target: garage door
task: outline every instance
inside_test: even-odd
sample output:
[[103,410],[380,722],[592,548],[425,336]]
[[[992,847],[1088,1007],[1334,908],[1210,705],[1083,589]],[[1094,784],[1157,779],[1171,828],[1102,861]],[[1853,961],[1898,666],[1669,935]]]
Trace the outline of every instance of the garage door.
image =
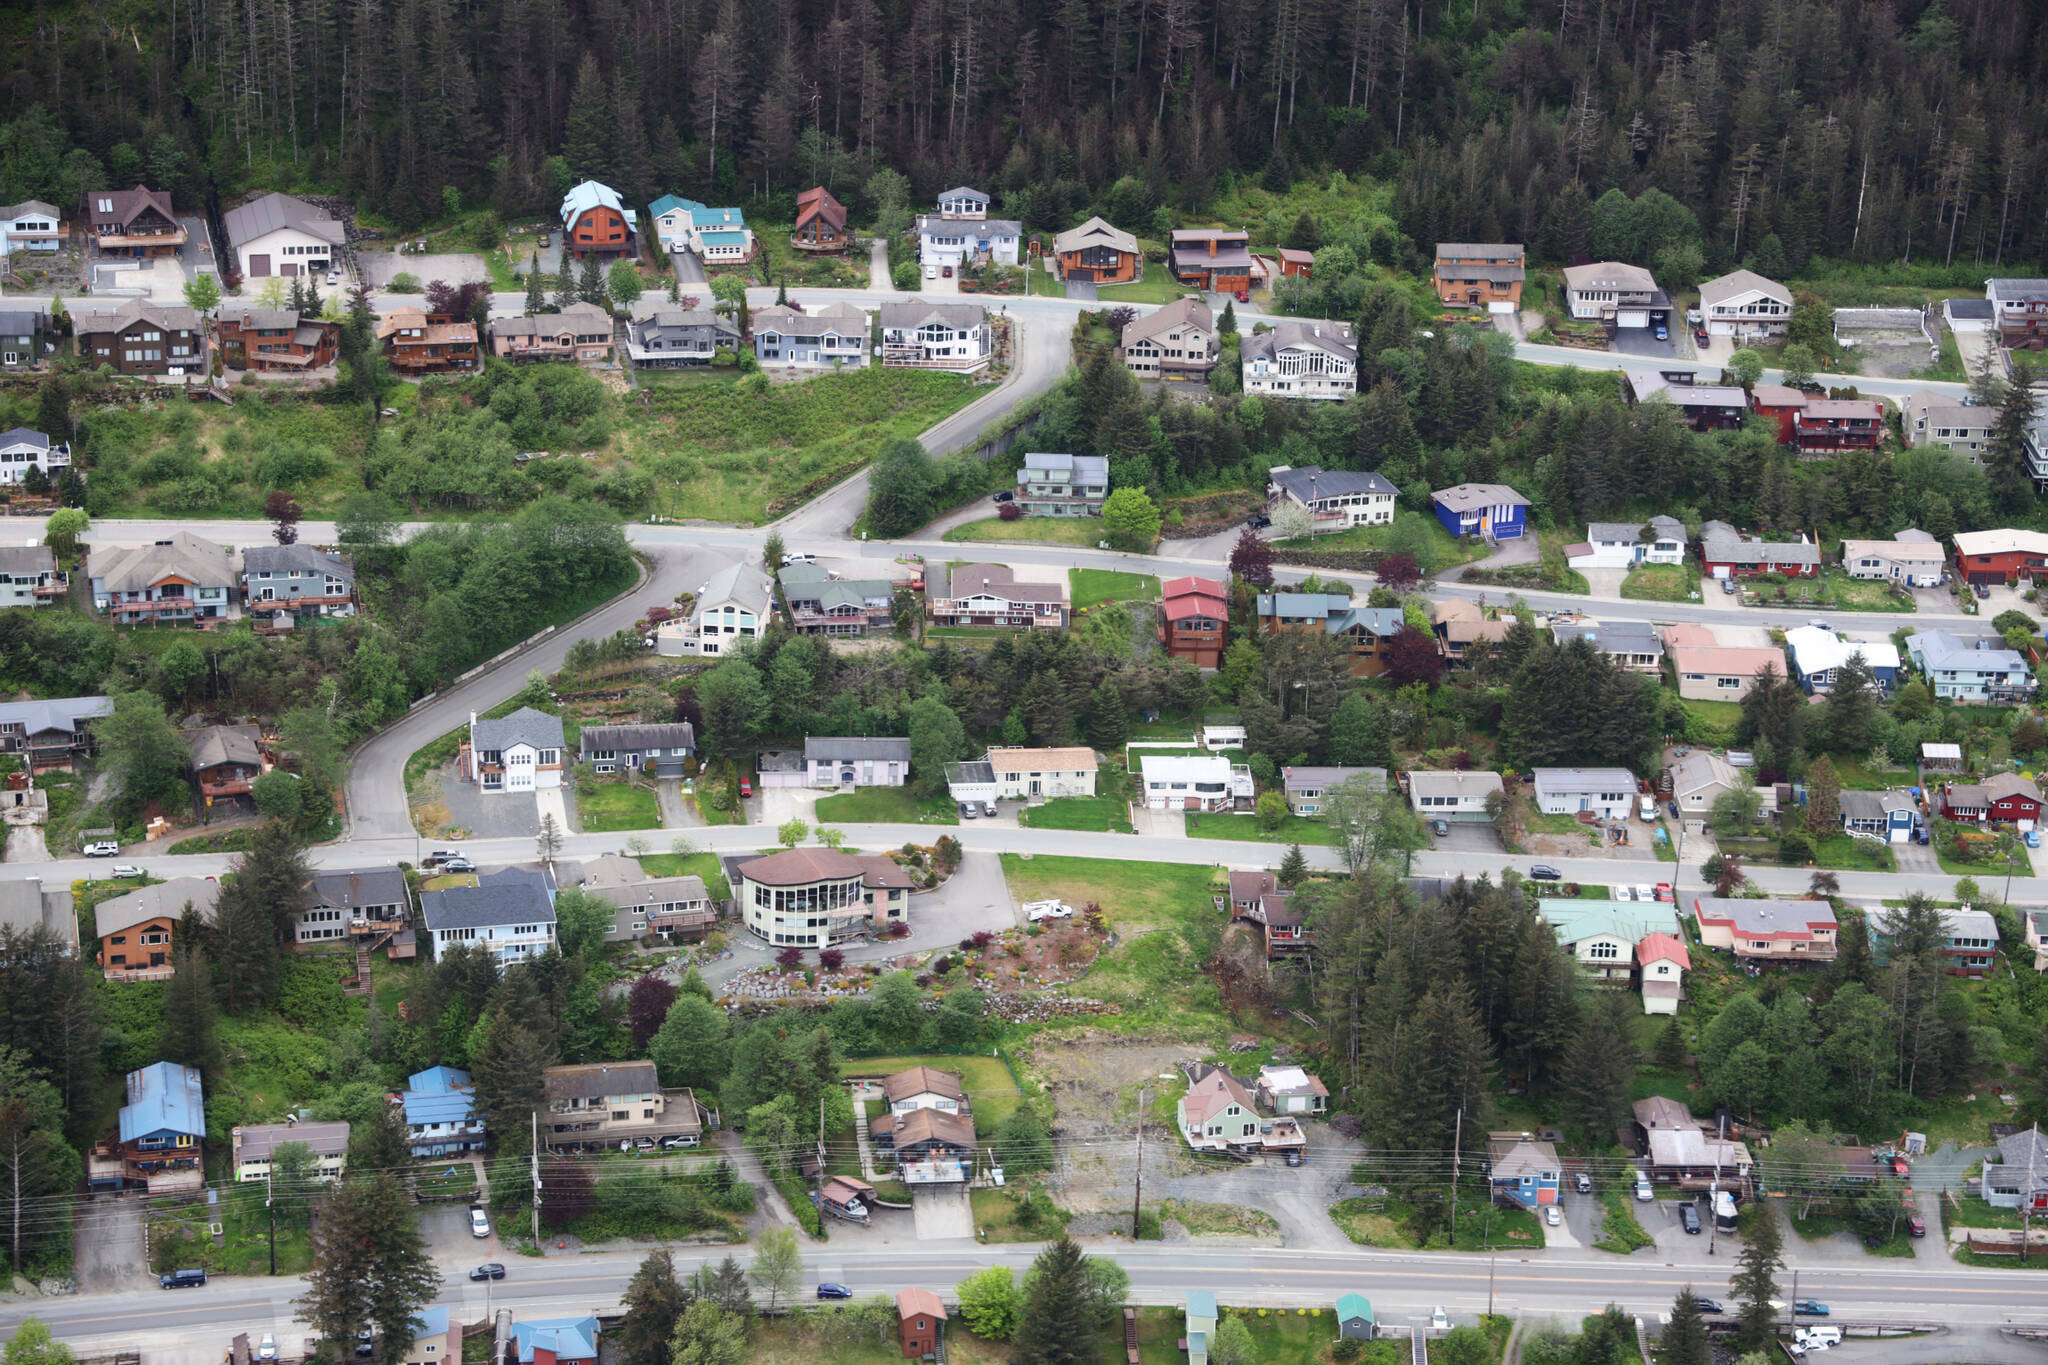
[[253,277],[263,277],[271,274],[271,257],[266,253],[261,254],[252,254],[249,258],[249,274]]
[[295,262],[286,262],[281,264],[281,274],[286,277],[295,277],[299,272],[299,265]]
[[1639,328],[1646,327],[1649,321],[1647,309],[1620,309],[1617,314],[1617,326],[1623,328]]

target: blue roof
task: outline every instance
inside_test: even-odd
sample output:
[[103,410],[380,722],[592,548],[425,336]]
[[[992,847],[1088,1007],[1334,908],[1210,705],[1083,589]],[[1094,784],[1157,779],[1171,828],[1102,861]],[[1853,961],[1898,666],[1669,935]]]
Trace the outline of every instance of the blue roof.
[[728,227],[737,229],[746,227],[743,212],[739,207],[708,207],[695,204],[690,210],[693,227],[701,230]]
[[703,208],[702,204],[697,201],[670,194],[655,200],[650,206],[651,217],[659,218],[676,209],[687,209],[691,210]]
[[700,233],[700,241],[707,245],[727,245],[742,246],[746,244],[748,237],[744,230],[720,230]]
[[562,202],[559,215],[565,226],[570,225],[585,212],[600,207],[608,207],[619,213],[628,225],[636,223],[634,211],[626,207],[617,192],[599,182],[587,180],[569,190]]
[[558,1359],[595,1359],[599,1327],[595,1316],[515,1322],[511,1330],[519,1361],[524,1365],[532,1365],[536,1345],[553,1351]]
[[469,1122],[475,1117],[470,1074],[458,1069],[440,1066],[410,1076],[410,1087],[402,1096],[405,1121],[410,1125]]
[[1186,1296],[1187,1304],[1187,1316],[1191,1318],[1204,1318],[1215,1319],[1217,1315],[1216,1299],[1213,1293],[1206,1291],[1189,1291]]
[[1373,1321],[1373,1314],[1370,1301],[1353,1291],[1340,1297],[1336,1301],[1335,1308],[1340,1322],[1359,1320]]
[[408,1079],[409,1087],[414,1091],[424,1094],[445,1094],[454,1090],[470,1088],[473,1084],[471,1074],[461,1069],[445,1066],[437,1066],[411,1075]]
[[436,1305],[422,1310],[414,1316],[416,1341],[427,1338],[446,1334],[449,1324],[449,1308],[444,1305]]
[[180,1064],[161,1062],[128,1074],[126,1081],[127,1102],[119,1112],[120,1141],[127,1142],[157,1134],[203,1135],[205,1131],[202,1078],[197,1070]]

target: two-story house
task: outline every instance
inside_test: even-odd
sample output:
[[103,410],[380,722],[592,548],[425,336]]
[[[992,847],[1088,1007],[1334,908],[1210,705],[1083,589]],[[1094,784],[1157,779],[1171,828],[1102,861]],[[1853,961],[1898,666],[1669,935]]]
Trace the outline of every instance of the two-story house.
[[478,328],[475,323],[443,315],[433,315],[413,306],[398,308],[380,318],[376,333],[387,361],[398,372],[411,376],[434,373],[471,372],[480,367]]
[[1500,773],[1480,770],[1416,770],[1409,773],[1408,791],[1410,808],[1426,819],[1439,819],[1453,822],[1476,823],[1490,820],[1489,799],[1505,793]]
[[1068,796],[1095,796],[1099,760],[1094,750],[1083,746],[1052,748],[992,748],[982,758],[947,765],[948,790],[952,800],[977,803],[1000,800],[1034,800]]
[[1972,585],[2030,581],[2048,577],[2048,533],[2031,530],[2000,528],[1981,531],[1957,532],[1952,538],[1956,553],[1956,571],[1963,581]]
[[196,1068],[171,1062],[159,1062],[127,1074],[114,1143],[97,1146],[88,1159],[88,1186],[96,1190],[140,1189],[152,1195],[195,1192],[203,1188],[202,1152],[206,1129],[202,1076]]
[[723,657],[763,633],[773,612],[772,585],[767,575],[751,563],[741,562],[721,570],[702,587],[688,619],[663,623],[657,630],[657,650],[663,656]]
[[251,783],[269,769],[262,754],[261,728],[253,725],[218,725],[180,731],[190,754],[188,770],[202,814],[223,808],[252,809]]
[[1361,526],[1392,524],[1399,491],[1389,479],[1378,473],[1354,471],[1328,471],[1317,465],[1295,467],[1280,465],[1269,470],[1267,492],[1269,506],[1276,509],[1285,504],[1300,506],[1311,514],[1312,534]]
[[1702,945],[1731,951],[1738,959],[1832,961],[1838,948],[1838,923],[1827,900],[1803,900],[1727,899],[1700,895],[1693,903]]
[[686,721],[582,726],[579,736],[579,761],[590,764],[598,775],[643,773],[651,766],[657,778],[680,778],[696,749],[693,724]]
[[1682,939],[1668,932],[1645,934],[1636,947],[1640,994],[1645,1015],[1675,1015],[1683,993],[1683,975],[1692,969],[1687,946]]
[[112,714],[111,701],[105,695],[44,700],[0,702],[0,753],[19,756],[34,770],[65,767],[76,757],[92,753],[93,743],[89,722]]
[[1007,565],[981,563],[953,566],[942,589],[927,592],[927,618],[934,626],[1064,629],[1068,614],[1068,584],[1064,573],[1043,581],[1019,580],[1017,569]]
[[118,374],[174,377],[203,376],[206,369],[206,322],[196,310],[180,305],[160,305],[144,300],[131,300],[110,311],[73,310],[76,355],[92,367],[110,367]]
[[2024,348],[2039,349],[2048,345],[2048,279],[1992,278],[1986,282],[1986,298],[1992,307],[1995,325],[2002,345],[2013,349]]
[[85,198],[86,216],[96,251],[103,256],[123,256],[138,259],[161,256],[176,256],[188,240],[188,234],[176,217],[168,193],[151,190],[139,184],[132,189],[90,191]]
[[1802,456],[1832,454],[1855,450],[1876,450],[1882,441],[1887,427],[1884,404],[1874,400],[1820,399],[1808,399],[1792,420],[1793,443]]
[[1307,1146],[1297,1120],[1290,1116],[1263,1118],[1251,1093],[1239,1079],[1221,1067],[1198,1069],[1186,1093],[1176,1102],[1176,1125],[1185,1142],[1195,1151],[1251,1153],[1299,1151]]
[[1660,318],[1652,314],[1668,315],[1670,301],[1648,270],[1624,263],[1609,261],[1564,268],[1564,301],[1568,312],[1575,320],[1604,322],[1610,329],[1644,329]]
[[475,1109],[473,1079],[468,1071],[446,1066],[436,1066],[411,1075],[400,1099],[411,1153],[415,1158],[442,1158],[484,1149],[487,1125]]
[[778,575],[790,628],[794,633],[852,637],[892,628],[894,596],[898,585],[890,579],[842,579],[820,565],[798,563],[783,568]]
[[1784,385],[1758,384],[1751,391],[1751,410],[1772,422],[1777,429],[1777,438],[1780,445],[1795,444],[1795,426],[1799,415],[1814,396],[1804,390]]
[[1487,1151],[1489,1185],[1496,1201],[1511,1201],[1525,1209],[1556,1205],[1561,1201],[1563,1165],[1552,1143],[1535,1139],[1532,1133],[1510,1131],[1489,1133]]
[[225,213],[224,224],[239,274],[250,279],[278,276],[322,275],[332,269],[345,240],[345,227],[325,210],[282,193],[266,193]]
[[[1969,908],[1941,909],[1942,939],[1940,950],[1951,974],[1971,978],[1987,977],[1994,968],[2002,937],[1996,919],[1988,912]],[[1901,911],[1887,908],[1868,915],[1869,943],[1875,962],[1881,967],[1889,965],[1894,936],[1901,928]]]
[[351,1126],[347,1121],[300,1122],[241,1125],[232,1128],[230,1167],[238,1184],[268,1181],[277,1148],[290,1142],[306,1146],[315,1158],[315,1178],[323,1184],[338,1180],[345,1169]]
[[1121,335],[1121,351],[1125,365],[1132,374],[1142,379],[1181,381],[1205,379],[1218,361],[1219,343],[1210,307],[1200,297],[1186,296],[1126,324]]
[[1441,303],[1444,307],[1509,312],[1518,311],[1526,275],[1525,248],[1520,244],[1486,244],[1440,243],[1436,245],[1433,279]]
[[1487,616],[1481,607],[1462,599],[1453,598],[1440,601],[1432,614],[1432,628],[1441,654],[1449,667],[1469,667],[1471,650],[1476,646],[1494,646],[1503,641],[1514,620]]
[[509,1354],[516,1356],[518,1365],[597,1365],[599,1358],[600,1323],[593,1315],[584,1317],[518,1321],[510,1329],[512,1350]]
[[795,221],[791,237],[791,246],[798,250],[814,252],[836,252],[845,250],[853,241],[844,205],[821,185],[802,192],[797,196]]
[[579,300],[557,313],[532,316],[492,318],[490,325],[492,352],[498,357],[516,362],[559,360],[578,362],[602,362],[610,358],[614,336],[614,319],[605,309]]
[[1142,276],[1142,259],[1134,235],[1114,227],[1097,215],[1054,237],[1054,252],[1058,273],[1063,280],[1106,284],[1132,282]]
[[48,435],[39,431],[17,427],[0,433],[0,486],[18,486],[26,482],[29,469],[37,469],[46,477],[73,466],[70,442],[53,442]]
[[823,788],[881,786],[902,786],[907,782],[911,753],[910,740],[898,737],[860,737],[806,736],[799,762],[771,771],[765,762],[760,772],[761,786]]
[[480,876],[474,885],[459,885],[420,893],[421,920],[436,958],[453,945],[465,944],[488,953],[503,965],[540,955],[555,942],[555,916],[552,897],[545,879],[538,874],[513,867]]
[[68,593],[68,578],[56,568],[53,552],[44,544],[0,546],[0,608],[18,607],[31,609],[62,600]]
[[573,187],[565,194],[558,211],[564,249],[575,259],[593,255],[603,258],[627,257],[637,254],[637,217],[615,190],[594,180],[586,180]]
[[1842,668],[1854,657],[1860,655],[1880,691],[1887,692],[1897,683],[1901,660],[1897,647],[1889,640],[1849,641],[1832,631],[1819,626],[1807,625],[1784,631],[1788,665],[1785,672],[1809,694],[1824,694],[1832,689]]
[[651,228],[656,240],[663,252],[671,254],[690,249],[693,222],[690,210],[704,206],[698,201],[666,193],[651,204],[649,210]]
[[1789,289],[1752,271],[1740,269],[1699,285],[1701,318],[1710,336],[1734,338],[1741,343],[1785,336],[1794,305]]
[[1326,799],[1331,790],[1354,781],[1362,782],[1367,789],[1384,792],[1387,788],[1388,774],[1384,767],[1329,765],[1322,766],[1290,765],[1282,769],[1282,789],[1290,814],[1300,818],[1313,819],[1323,818]]
[[752,310],[750,321],[756,358],[763,365],[815,370],[860,368],[869,362],[872,315],[852,304],[843,302],[803,309],[794,305],[767,306]]
[[65,222],[56,206],[36,199],[0,207],[0,256],[19,252],[54,253],[69,238],[69,224]]
[[172,975],[173,940],[180,920],[188,906],[205,922],[212,922],[219,893],[219,883],[211,878],[184,876],[149,885],[99,903],[94,909],[94,932],[99,944],[96,959],[108,981],[166,980]]
[[1455,537],[1475,536],[1494,541],[1521,537],[1526,529],[1528,500],[1509,486],[1497,484],[1465,483],[1432,492],[1432,506],[1439,522]]
[[1668,403],[1691,430],[1700,432],[1740,429],[1749,411],[1749,394],[1739,386],[1710,386],[1668,381],[1661,372],[1650,370],[1626,370],[1622,379],[1622,395],[1634,405],[1657,399]]
[[463,1325],[458,1320],[452,1323],[449,1306],[442,1304],[419,1309],[412,1318],[412,1341],[401,1357],[398,1365],[454,1365],[463,1358]]
[[356,573],[350,560],[303,543],[288,545],[254,545],[244,548],[240,583],[247,611],[253,615],[289,614],[302,618],[352,615]]
[[1754,577],[1769,573],[1781,574],[1790,577],[1815,577],[1821,572],[1820,548],[1802,536],[1795,542],[1769,542],[1740,534],[1724,523],[1710,520],[1702,529],[1702,566],[1707,576],[1718,579]]
[[938,369],[965,373],[982,370],[990,363],[993,337],[986,309],[974,304],[929,303],[919,299],[885,301],[880,308],[883,366]]
[[1139,786],[1149,809],[1212,812],[1251,808],[1256,786],[1247,764],[1234,764],[1226,757],[1214,754],[1190,756],[1141,754]]
[[551,1151],[602,1151],[616,1146],[623,1151],[644,1140],[681,1139],[676,1145],[695,1146],[701,1138],[703,1125],[690,1090],[663,1090],[652,1061],[625,1061],[549,1066],[542,1071],[546,1107],[539,1124],[544,1145]]
[[914,225],[919,264],[939,266],[981,266],[993,263],[1015,268],[1020,264],[1023,229],[1020,221],[989,218],[989,196],[970,187],[961,186],[946,190],[937,197],[935,213],[919,215]]
[[566,744],[561,718],[530,707],[522,707],[503,717],[480,719],[474,711],[470,715],[469,732],[458,753],[458,765],[465,778],[476,783],[485,794],[557,789],[561,784]]
[[1904,791],[1843,790],[1838,795],[1841,826],[1845,833],[1883,843],[1907,843],[1922,824],[1914,798]]
[[669,368],[710,364],[720,348],[737,353],[741,338],[737,325],[722,315],[707,309],[662,308],[631,322],[627,330],[627,355],[634,365],[643,368]]
[[1315,593],[1267,593],[1256,596],[1255,611],[1262,633],[1298,631],[1331,635],[1343,640],[1351,652],[1350,671],[1354,677],[1380,676],[1386,669],[1385,644],[1406,628],[1400,608],[1357,606],[1349,596]]
[[1248,233],[1241,230],[1198,228],[1175,230],[1170,233],[1168,259],[1169,267],[1177,280],[1207,292],[1242,295],[1251,289],[1253,266]]
[[971,1113],[971,1106],[959,1075],[920,1065],[885,1076],[880,1084],[884,1099],[891,1114],[906,1114],[922,1108],[930,1108],[950,1113]]
[[715,927],[717,911],[700,876],[655,877],[648,874],[637,859],[609,854],[582,862],[578,873],[576,864],[563,864],[563,884],[572,884],[614,907],[614,920],[605,933],[608,941],[627,942],[658,936],[699,938]]
[[201,622],[223,620],[234,614],[233,597],[235,582],[231,550],[181,530],[149,545],[96,547],[89,562],[90,582],[95,609],[110,616],[115,624],[160,624],[186,621]]
[[353,930],[376,932],[401,925],[410,918],[411,902],[405,877],[396,865],[316,870],[301,891],[299,902],[291,913],[292,939],[295,944],[347,939]]
[[1907,654],[1940,699],[1986,702],[2023,702],[2032,697],[2037,684],[2027,658],[1988,636],[1966,641],[1943,630],[1926,630],[1907,637]]
[[978,1142],[972,1119],[963,1114],[928,1107],[885,1116],[889,1121],[889,1150],[896,1160],[899,1178],[911,1187],[963,1184],[972,1179]]
[[1588,811],[1600,818],[1626,820],[1631,813],[1637,792],[1637,781],[1632,772],[1622,768],[1582,768],[1539,767],[1532,769],[1536,806],[1545,815],[1575,815]]
[[893,923],[906,921],[911,881],[903,869],[887,856],[853,855],[826,848],[796,848],[739,863],[736,893],[743,925],[758,938],[777,946],[823,949],[865,933],[887,929]]
[[1025,454],[1023,467],[1017,470],[1014,502],[1027,515],[1060,516],[1100,516],[1109,491],[1108,460],[1103,456],[1034,452]]
[[268,309],[252,307],[224,307],[215,321],[216,338],[224,362],[234,368],[267,372],[302,373],[337,363],[341,323],[302,317],[292,309]]
[[1679,565],[1684,561],[1687,540],[1684,525],[1673,518],[1659,514],[1641,522],[1588,523],[1587,541],[1567,547],[1568,565],[1574,569],[1597,568],[1631,568],[1641,564]]
[[741,265],[752,259],[756,248],[754,235],[739,207],[714,207],[668,195],[655,203],[662,243],[670,252],[685,250],[694,252],[705,265]]
[[1325,320],[1304,322],[1288,319],[1276,323],[1271,331],[1242,338],[1240,348],[1243,388],[1247,394],[1328,401],[1346,400],[1356,394],[1358,353],[1353,325]]
[[1842,564],[1851,578],[1894,582],[1910,587],[1940,585],[1946,569],[1946,555],[1939,542],[1924,533],[1913,532],[1914,539],[1908,539],[1905,532],[1896,540],[1866,540],[1844,539],[1842,543]]
[[1903,438],[1909,448],[1941,447],[1981,465],[1999,409],[1986,406],[1964,405],[1946,396],[1927,391],[1917,391],[1901,402]]
[[1183,658],[1202,668],[1218,668],[1228,637],[1228,592],[1219,580],[1189,576],[1163,581],[1158,637],[1163,649],[1170,657]]
[[52,353],[55,345],[54,333],[49,315],[41,309],[9,302],[0,303],[0,371],[18,371],[35,369]]

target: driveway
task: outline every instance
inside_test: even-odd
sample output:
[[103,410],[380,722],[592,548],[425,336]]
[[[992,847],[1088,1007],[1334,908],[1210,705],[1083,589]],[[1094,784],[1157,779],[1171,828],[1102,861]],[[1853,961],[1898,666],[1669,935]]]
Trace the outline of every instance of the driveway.
[[[476,785],[461,778],[454,763],[450,762],[436,771],[442,805],[447,810],[449,823],[466,831],[470,838],[533,837],[539,833],[539,808],[536,793],[529,792],[484,794]],[[569,828],[558,813],[558,821],[566,834]]]
[[1503,849],[1498,834],[1490,822],[1463,823],[1454,821],[1447,824],[1447,833],[1431,836],[1433,848],[1439,852],[1460,851],[1498,855]]
[[1829,1365],[1937,1365],[1941,1362],[1966,1361],[1979,1365],[2041,1365],[2048,1360],[2048,1343],[2009,1336],[1995,1326],[1957,1326],[1943,1328],[1915,1338],[1849,1339],[1824,1353]]
[[1622,354],[1670,361],[1679,358],[1675,339],[1658,342],[1652,327],[1617,329],[1613,350]]
[[1591,598],[1606,600],[1622,600],[1621,589],[1629,570],[1615,568],[1589,569],[1579,571],[1589,584]]
[[922,1188],[913,1191],[913,1213],[916,1235],[920,1243],[941,1239],[972,1239],[976,1233],[967,1187],[960,1185],[940,1189]]
[[471,1231],[469,1205],[462,1203],[418,1205],[419,1226],[429,1248],[436,1255],[479,1262],[507,1259],[501,1239],[500,1218],[491,1214],[492,1234],[486,1238],[476,1238]]
[[1930,845],[1923,845],[1910,841],[1890,845],[1895,858],[1896,870],[1902,874],[1943,875],[1935,849]]
[[1353,1250],[1353,1244],[1328,1216],[1331,1205],[1363,1192],[1349,1180],[1352,1168],[1365,1154],[1363,1143],[1342,1137],[1324,1121],[1302,1120],[1310,1161],[1301,1167],[1289,1167],[1278,1157],[1222,1168],[1212,1165],[1195,1166],[1170,1132],[1146,1144],[1147,1192],[1160,1191],[1159,1197],[1258,1209],[1271,1215],[1279,1224],[1278,1240],[1288,1247],[1343,1251]]
[[1439,582],[1457,582],[1466,570],[1474,568],[1497,569],[1515,565],[1536,563],[1540,558],[1540,546],[1538,538],[1532,531],[1521,536],[1496,542],[1492,551],[1486,558],[1467,565],[1458,566],[1435,575]]
[[815,804],[820,796],[828,793],[809,788],[757,786],[754,802],[756,810],[750,812],[750,822],[764,826],[764,843],[771,839],[773,831],[792,819],[800,819],[809,824],[816,824]]
[[218,275],[219,269],[206,220],[199,216],[188,215],[178,217],[178,223],[187,233],[187,243],[177,261],[188,280],[201,272]]
[[893,283],[891,278],[888,242],[886,238],[878,237],[873,241],[870,251],[870,291],[885,295],[893,290]]
[[1096,283],[1092,281],[1084,281],[1076,279],[1067,279],[1065,283],[1065,297],[1070,300],[1085,301],[1097,301],[1099,297]]
[[85,1293],[127,1290],[139,1287],[149,1273],[143,1241],[143,1200],[131,1197],[96,1196],[79,1208],[74,1227],[74,1276]]
[[701,262],[694,252],[684,250],[671,253],[676,278],[680,286],[702,286],[708,290],[708,280]]

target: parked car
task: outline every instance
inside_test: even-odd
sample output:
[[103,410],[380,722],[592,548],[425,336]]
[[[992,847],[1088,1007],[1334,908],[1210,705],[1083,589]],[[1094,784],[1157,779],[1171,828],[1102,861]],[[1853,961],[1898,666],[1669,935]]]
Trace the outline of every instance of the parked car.
[[1057,920],[1071,918],[1075,913],[1072,907],[1057,899],[1026,902],[1023,907],[1029,922],[1037,922],[1049,919]]
[[354,1355],[359,1358],[367,1358],[374,1354],[375,1348],[375,1336],[374,1329],[365,1326],[357,1332],[354,1347]]
[[1710,338],[1708,332],[1703,328],[1695,328],[1695,338],[1696,344],[1702,347],[1706,346],[1710,344]]
[[944,278],[953,278],[954,274],[954,268],[950,265],[942,267],[941,273]]
[[999,812],[997,805],[994,801],[985,801],[981,803],[982,805],[982,813],[985,817],[994,818],[998,816]]
[[1447,821],[1441,818],[1430,820],[1430,828],[1433,834],[1439,837],[1447,836],[1449,832],[1449,825]]
[[1561,871],[1549,865],[1537,864],[1530,868],[1529,875],[1533,880],[1550,881],[1558,881],[1562,879]]
[[975,803],[966,801],[958,802],[958,813],[961,819],[969,820],[979,818],[979,808]]
[[751,799],[754,794],[750,778],[742,777],[739,784],[741,799]]
[[1250,290],[1238,290],[1235,295],[1237,302],[1250,303]]
[[1668,814],[1675,819],[1679,818],[1680,812],[1675,800],[1666,802]]
[[504,1279],[506,1272],[506,1267],[500,1263],[486,1263],[472,1268],[469,1273],[469,1279],[473,1281],[493,1280]]
[[1916,1238],[1923,1238],[1926,1234],[1926,1226],[1924,1218],[1916,1215],[1908,1219],[1909,1236]]
[[1661,323],[1655,326],[1654,332],[1656,340],[1663,342],[1668,341],[1670,336],[1668,326]]
[[471,1205],[470,1210],[470,1228],[473,1238],[487,1238],[491,1235],[492,1229],[485,1209],[480,1205]]
[[1648,884],[1638,884],[1634,887],[1636,900],[1645,903],[1652,903],[1658,899],[1654,888]]
[[1557,1205],[1553,1204],[1546,1207],[1545,1212],[1545,1220],[1548,1226],[1555,1227],[1560,1226],[1562,1221],[1561,1210]]
[[1830,1316],[1830,1310],[1827,1304],[1810,1298],[1794,1300],[1793,1309],[1795,1315],[1804,1316]]
[[1446,1310],[1441,1306],[1437,1306],[1432,1311],[1430,1322],[1431,1330],[1448,1330],[1449,1324]]
[[1678,1210],[1682,1228],[1687,1235],[1698,1235],[1701,1230],[1701,1222],[1696,1207],[1689,1202],[1679,1205]]
[[675,1150],[696,1145],[695,1139],[685,1135],[676,1134],[665,1137],[660,1140],[660,1147],[665,1150]]
[[851,1299],[853,1295],[852,1289],[842,1284],[833,1282],[824,1282],[817,1285],[816,1294],[817,1299]]
[[160,1286],[164,1289],[203,1287],[207,1282],[207,1273],[202,1267],[177,1270],[160,1275]]
[[924,278],[928,280],[936,279],[938,277],[936,265],[927,265],[924,270]]
[[1989,593],[1988,586],[1979,582],[1979,584],[1974,585],[1974,592],[1976,597],[1980,599],[1988,599]]
[[784,568],[795,565],[816,565],[817,557],[813,554],[804,552],[784,554],[781,563]]
[[1656,898],[1659,901],[1675,903],[1675,892],[1672,883],[1658,883],[1655,888]]
[[458,850],[446,849],[430,850],[422,859],[420,864],[424,867],[432,867],[452,858],[458,858],[462,856]]
[[445,859],[439,864],[438,871],[442,873],[475,873],[478,869],[473,862],[465,857],[456,856]]
[[95,841],[82,846],[82,854],[87,857],[110,857],[117,856],[120,851],[120,845],[114,841]]
[[2027,848],[2040,848],[2040,837],[2038,829],[2028,829],[2024,835]]
[[146,869],[138,865],[123,864],[116,864],[110,870],[111,876],[116,879],[144,879],[147,875]]
[[1299,1167],[1305,1163],[1305,1156],[1302,1150],[1291,1148],[1286,1150],[1285,1155],[1286,1164],[1290,1167]]
[[1635,898],[1632,887],[1618,884],[1610,888],[1610,898],[1615,901],[1622,902],[1632,902]]
[[1654,1190],[1649,1180],[1645,1177],[1639,1176],[1635,1185],[1634,1198],[1639,1202],[1653,1202],[1655,1197]]
[[273,1333],[265,1332],[261,1336],[255,1350],[254,1360],[264,1362],[275,1362],[278,1358],[278,1347]]
[[998,504],[1013,502],[1015,497],[1013,490],[1001,490],[993,495],[992,501]]
[[337,286],[340,282],[340,275],[338,270],[330,269],[326,277],[326,284],[331,287]]
[[1734,595],[1738,590],[1736,582],[1733,578],[1720,578],[1721,590],[1724,595]]

